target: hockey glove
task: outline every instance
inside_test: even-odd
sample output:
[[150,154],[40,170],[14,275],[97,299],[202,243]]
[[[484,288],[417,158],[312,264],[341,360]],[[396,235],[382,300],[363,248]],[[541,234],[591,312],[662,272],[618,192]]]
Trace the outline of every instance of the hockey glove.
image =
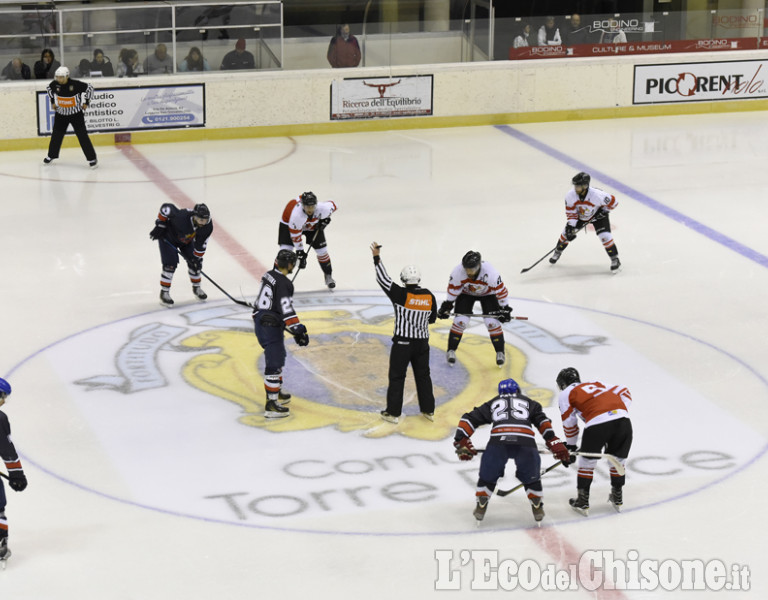
[[9,485],[14,491],[19,492],[23,491],[27,486],[27,481],[26,477],[22,471],[13,471],[9,473]]
[[188,259],[187,263],[189,267],[192,271],[198,272],[202,270],[202,266],[203,260],[201,257],[193,256],[192,258]]
[[162,226],[156,225],[150,233],[149,236],[151,240],[158,240],[164,237],[166,232],[166,228]]
[[330,217],[326,217],[326,218],[321,219],[320,218],[319,223],[322,228],[326,228],[330,223],[331,222],[331,218]]
[[470,461],[473,456],[477,455],[477,451],[474,447],[469,437],[462,437],[461,439],[454,441],[454,445],[455,451],[460,461]]
[[302,323],[294,326],[291,330],[291,334],[292,334],[297,345],[302,346],[307,346],[309,343],[309,338],[306,327]]
[[564,443],[558,437],[552,437],[546,442],[549,449],[558,461],[559,459],[565,467],[569,466],[571,457],[569,452]]
[[608,217],[610,213],[609,209],[605,207],[601,207],[597,212],[596,217],[595,215],[595,220]]
[[298,266],[299,270],[304,269],[307,267],[307,255],[306,251],[302,250],[295,251],[299,262]]
[[565,445],[570,454],[570,459],[569,464],[572,464],[576,462],[577,458],[573,453],[577,451],[578,447],[576,445],[568,444],[566,443]]
[[576,234],[577,228],[570,225],[566,225],[565,230],[565,236],[568,242],[572,241],[576,238]]
[[442,319],[446,319],[450,317],[450,312],[452,311],[454,306],[454,302],[450,301],[444,301],[441,305],[437,313],[438,318]]
[[499,312],[498,320],[502,323],[510,322],[512,318],[511,315],[513,309],[509,306],[503,306]]

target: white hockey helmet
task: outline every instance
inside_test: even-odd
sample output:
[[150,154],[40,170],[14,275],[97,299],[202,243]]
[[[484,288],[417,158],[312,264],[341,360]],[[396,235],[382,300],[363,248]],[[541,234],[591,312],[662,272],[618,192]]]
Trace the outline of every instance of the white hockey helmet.
[[400,276],[401,282],[405,285],[416,285],[420,282],[421,278],[421,274],[419,269],[414,265],[406,265],[401,271]]
[[69,69],[65,66],[61,66],[56,69],[55,73],[55,77],[64,77],[68,78],[70,77],[70,73]]

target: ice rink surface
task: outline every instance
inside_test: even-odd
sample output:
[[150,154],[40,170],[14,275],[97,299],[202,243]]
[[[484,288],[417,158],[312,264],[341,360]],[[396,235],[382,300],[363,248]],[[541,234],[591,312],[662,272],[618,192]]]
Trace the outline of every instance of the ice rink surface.
[[[768,125],[761,113],[728,114],[97,148],[100,168],[90,172],[79,148],[68,147],[51,167],[42,165],[42,152],[2,153],[3,298],[0,370],[15,390],[5,406],[30,484],[23,494],[7,491],[12,557],[0,578],[0,598],[12,600],[323,598],[402,598],[492,596],[531,588],[525,596],[613,599],[710,596],[720,586],[719,598],[766,597],[766,495],[768,241],[765,212]],[[577,366],[583,378],[627,385],[632,392],[635,440],[627,469],[624,512],[616,514],[605,501],[610,486],[604,475],[595,478],[590,518],[579,517],[566,504],[575,491],[575,469],[556,469],[544,479],[546,519],[536,528],[523,493],[494,498],[479,528],[472,517],[477,460],[459,464],[450,442],[460,414],[493,396],[499,379],[513,377],[542,404],[560,433],[554,378],[564,366]],[[204,262],[204,271],[233,296],[252,301],[275,254],[278,220],[287,201],[308,189],[340,207],[326,233],[338,288],[328,292],[314,257],[296,279],[296,305],[312,339],[307,349],[288,342],[285,388],[294,394],[291,417],[275,424],[264,421],[260,354],[248,312],[205,283],[209,301],[195,303],[183,268],[174,277],[174,309],[158,306],[160,255],[148,236],[161,203],[208,204],[216,226]],[[397,427],[381,422],[393,311],[375,281],[369,244],[382,243],[382,259],[394,279],[404,264],[415,263],[440,302],[450,273],[466,251],[476,249],[502,273],[516,314],[530,319],[505,325],[508,362],[500,371],[481,321],[464,335],[456,368],[448,369],[444,355],[450,321],[439,321],[432,329],[432,370],[438,404],[435,424],[419,416],[411,382],[406,389],[406,416]],[[620,204],[610,219],[624,269],[615,276],[593,231],[575,240],[555,267],[544,261],[526,274],[519,273],[553,247],[564,224],[563,200],[573,174],[590,171],[593,185],[615,194]],[[604,568],[609,556],[660,577],[641,590],[587,589],[589,562],[605,569],[610,582],[621,580],[621,569]],[[709,570],[705,590],[686,592],[674,580],[684,561],[698,561]],[[558,584],[535,579],[548,570],[582,575]],[[751,591],[730,590],[736,571]],[[500,488],[516,485],[511,465]]]

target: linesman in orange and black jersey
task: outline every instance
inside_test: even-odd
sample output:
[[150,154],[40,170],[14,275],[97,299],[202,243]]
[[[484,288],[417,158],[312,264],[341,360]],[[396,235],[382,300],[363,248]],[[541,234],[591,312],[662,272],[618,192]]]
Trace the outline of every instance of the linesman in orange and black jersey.
[[209,209],[205,204],[197,204],[191,209],[180,209],[171,203],[165,203],[161,205],[153,230],[149,233],[150,239],[158,241],[162,264],[160,300],[163,305],[169,307],[175,304],[170,295],[171,282],[179,262],[179,254],[185,259],[194,295],[201,301],[207,299],[207,295],[201,288],[202,265],[208,239],[212,233],[213,226]]
[[398,423],[402,410],[405,379],[408,365],[412,366],[415,380],[420,411],[430,421],[434,420],[435,402],[429,364],[429,325],[435,322],[437,317],[436,300],[434,296],[428,289],[419,287],[421,276],[419,269],[413,265],[407,265],[401,270],[400,278],[405,287],[394,284],[380,259],[380,246],[374,241],[371,246],[377,281],[392,303],[395,310],[395,321],[388,375],[387,408],[380,413],[383,419],[392,423]]
[[84,112],[90,104],[94,91],[91,84],[70,78],[70,73],[67,67],[61,66],[55,72],[55,78],[46,88],[51,106],[55,113],[48,153],[43,161],[46,165],[58,158],[63,140],[68,127],[72,125],[83,152],[92,169],[97,167],[97,155],[88,134],[84,116]]

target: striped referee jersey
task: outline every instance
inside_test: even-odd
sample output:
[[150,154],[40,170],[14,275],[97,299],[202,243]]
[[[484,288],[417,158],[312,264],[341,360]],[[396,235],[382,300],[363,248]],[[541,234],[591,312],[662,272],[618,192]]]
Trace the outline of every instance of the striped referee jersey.
[[64,85],[60,84],[54,80],[48,85],[46,90],[52,107],[53,107],[58,115],[70,116],[82,111],[84,105],[90,104],[94,91],[92,84],[70,78]]
[[437,317],[436,299],[429,290],[416,286],[403,287],[396,284],[392,281],[379,257],[375,255],[374,260],[377,281],[394,306],[395,314],[394,336],[402,338],[429,339],[428,325],[435,322]]

